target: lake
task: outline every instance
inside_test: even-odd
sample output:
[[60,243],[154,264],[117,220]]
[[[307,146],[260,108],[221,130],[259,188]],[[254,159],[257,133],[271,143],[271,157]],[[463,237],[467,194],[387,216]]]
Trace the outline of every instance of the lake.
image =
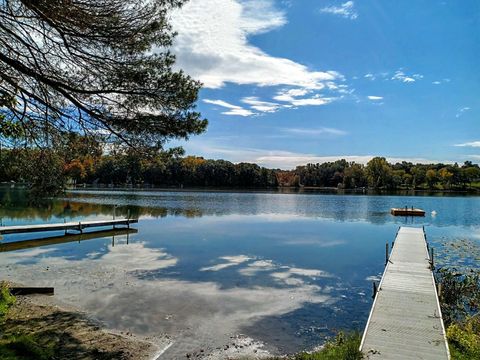
[[[478,266],[480,238],[480,198],[472,196],[452,196],[344,195],[313,193],[198,191],[138,191],[87,190],[69,192],[65,197],[35,206],[28,205],[22,191],[1,191],[0,221],[5,225],[96,219],[111,219],[113,215],[139,217],[138,232],[51,245],[0,253],[1,278],[29,285],[55,286],[55,299],[85,311],[112,329],[130,332],[153,339],[167,337],[172,345],[164,354],[166,358],[175,358],[200,348],[213,351],[238,334],[262,343],[271,353],[290,353],[319,346],[337,330],[363,330],[371,307],[372,281],[379,280],[384,268],[386,242],[392,242],[399,226],[425,226],[427,236],[437,255],[437,264],[461,267]],[[394,217],[389,214],[390,207],[421,207],[427,214],[425,218]],[[4,244],[46,235],[5,235]],[[47,236],[64,235],[60,231]]]

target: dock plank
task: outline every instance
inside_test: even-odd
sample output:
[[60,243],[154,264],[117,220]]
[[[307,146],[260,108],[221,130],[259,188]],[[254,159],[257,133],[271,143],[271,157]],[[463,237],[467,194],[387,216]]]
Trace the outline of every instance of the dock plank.
[[427,360],[450,359],[449,352],[434,280],[430,266],[424,231],[422,228],[401,227],[397,235],[367,322],[360,348],[369,359],[423,359]]

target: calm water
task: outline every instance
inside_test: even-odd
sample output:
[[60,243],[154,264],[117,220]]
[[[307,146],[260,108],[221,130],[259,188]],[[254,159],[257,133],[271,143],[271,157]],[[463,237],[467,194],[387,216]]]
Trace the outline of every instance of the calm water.
[[[112,218],[115,204],[115,216],[139,216],[138,233],[71,242],[0,253],[1,277],[27,284],[55,286],[57,298],[91,313],[109,327],[149,336],[169,335],[176,344],[170,351],[173,357],[193,346],[215,347],[221,338],[241,333],[265,343],[268,349],[279,352],[293,352],[320,344],[337,329],[363,329],[371,306],[372,280],[378,279],[384,268],[385,241],[392,242],[399,225],[425,226],[428,238],[435,248],[440,265],[474,266],[478,263],[480,198],[463,196],[391,196],[210,192],[94,191],[72,192],[65,198],[37,207],[27,206],[21,192],[1,192],[0,218],[4,225]],[[389,213],[390,207],[414,206],[427,210],[426,218],[393,217]],[[33,238],[32,234],[5,236],[3,243]]]

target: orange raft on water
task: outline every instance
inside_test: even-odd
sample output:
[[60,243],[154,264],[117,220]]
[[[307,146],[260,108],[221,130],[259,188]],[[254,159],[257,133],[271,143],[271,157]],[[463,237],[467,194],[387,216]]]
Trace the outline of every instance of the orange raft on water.
[[391,214],[395,216],[425,216],[425,211],[421,209],[411,208],[405,207],[403,208],[392,208],[391,210]]

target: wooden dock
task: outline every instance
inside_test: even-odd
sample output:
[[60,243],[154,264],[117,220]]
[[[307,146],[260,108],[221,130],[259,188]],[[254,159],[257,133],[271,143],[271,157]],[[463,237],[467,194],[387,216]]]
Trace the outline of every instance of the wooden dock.
[[360,348],[368,359],[413,359],[438,360],[450,358],[435,282],[431,268],[424,230],[420,228],[401,227],[398,232],[374,301],[363,336]]
[[[137,229],[130,228],[130,229],[123,228],[121,229],[113,229],[96,231],[77,234],[70,234],[59,236],[55,236],[18,241],[2,243],[0,243],[0,253],[22,250],[39,247],[73,242],[79,242],[101,238],[129,235],[138,233]],[[128,243],[128,236],[127,241]]]
[[421,209],[412,208],[408,208],[407,207],[403,208],[392,208],[391,210],[391,214],[395,216],[425,216],[425,211]]
[[132,224],[138,222],[138,219],[118,219],[114,220],[108,220],[92,221],[60,223],[52,224],[25,225],[0,227],[0,235],[11,234],[28,233],[37,232],[60,231],[75,230],[81,232],[86,228],[105,227],[112,227],[114,228],[119,225],[123,225],[128,227]]

